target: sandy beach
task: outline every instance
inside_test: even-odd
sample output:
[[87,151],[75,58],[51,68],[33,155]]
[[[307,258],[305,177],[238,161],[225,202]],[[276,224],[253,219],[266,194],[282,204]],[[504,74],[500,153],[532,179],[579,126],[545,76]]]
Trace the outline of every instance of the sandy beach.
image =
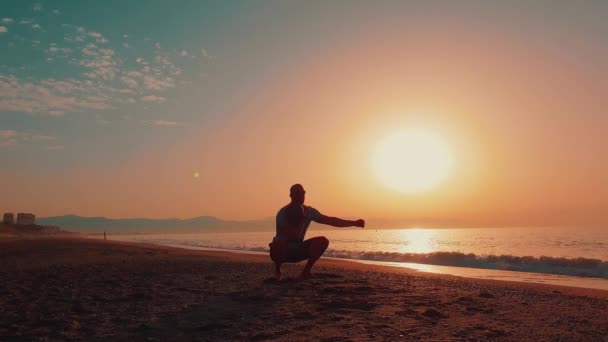
[[528,340],[597,341],[608,340],[608,291],[479,280],[421,273],[401,268],[380,267],[330,259],[319,260],[315,278],[301,281],[295,279],[303,264],[285,267],[286,279],[278,282],[270,278],[272,267],[268,257],[233,253],[189,250],[158,246],[83,239],[18,239],[0,238],[0,341],[106,340],[170,341],[271,340],[358,341],[381,340]]

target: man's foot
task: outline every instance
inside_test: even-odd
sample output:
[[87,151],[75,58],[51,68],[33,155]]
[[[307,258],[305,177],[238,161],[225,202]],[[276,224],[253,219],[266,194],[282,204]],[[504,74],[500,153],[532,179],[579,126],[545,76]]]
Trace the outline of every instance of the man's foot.
[[282,276],[281,269],[280,271],[281,264],[279,263],[275,263],[275,274],[274,276],[276,280],[281,280]]

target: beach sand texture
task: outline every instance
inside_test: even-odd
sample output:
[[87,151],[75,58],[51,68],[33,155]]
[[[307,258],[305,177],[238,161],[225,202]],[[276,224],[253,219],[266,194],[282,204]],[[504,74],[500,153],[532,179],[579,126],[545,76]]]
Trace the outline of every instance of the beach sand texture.
[[457,340],[575,340],[608,341],[608,291],[479,280],[421,273],[401,268],[381,267],[323,258],[315,269],[317,277],[302,282],[295,279],[303,264],[284,266],[287,279],[278,282],[270,278],[272,267],[268,257],[224,252],[197,251],[148,245],[84,239],[0,239],[0,341],[108,340],[117,341],[177,341],[270,340],[293,341]]

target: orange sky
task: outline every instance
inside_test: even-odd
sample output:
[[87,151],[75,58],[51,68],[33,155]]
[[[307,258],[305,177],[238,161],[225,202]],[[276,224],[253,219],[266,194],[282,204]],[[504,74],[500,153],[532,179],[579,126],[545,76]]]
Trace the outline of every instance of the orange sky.
[[[535,31],[484,23],[465,25],[438,17],[414,28],[403,28],[400,20],[377,21],[346,34],[320,41],[315,50],[293,53],[289,60],[272,66],[269,73],[238,94],[220,93],[222,105],[218,120],[199,119],[184,125],[176,138],[153,148],[142,148],[117,163],[87,165],[83,164],[38,173],[36,168],[4,174],[9,195],[2,198],[2,207],[16,211],[33,211],[43,216],[69,213],[115,217],[186,217],[212,215],[227,219],[252,219],[272,216],[288,199],[288,186],[299,181],[308,191],[307,202],[328,215],[366,218],[377,225],[468,226],[514,226],[557,225],[599,226],[608,224],[608,119],[607,108],[608,71],[600,57],[608,57],[607,48],[583,33],[553,28],[551,22]],[[381,185],[371,172],[372,147],[379,139],[401,128],[424,127],[444,137],[453,154],[454,166],[447,180],[428,193],[401,194]],[[197,92],[206,92],[206,87],[188,89],[190,99],[178,108],[194,113],[206,110],[197,100]],[[196,170],[201,174],[198,179],[191,176]]]

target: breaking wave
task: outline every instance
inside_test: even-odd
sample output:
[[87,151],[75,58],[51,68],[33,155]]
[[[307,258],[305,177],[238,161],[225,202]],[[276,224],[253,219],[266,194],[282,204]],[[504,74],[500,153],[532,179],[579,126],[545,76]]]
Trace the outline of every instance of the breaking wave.
[[[567,258],[540,256],[541,257],[502,255],[476,255],[472,253],[449,252],[416,253],[362,252],[328,249],[324,255],[326,257],[387,262],[398,262],[476,268],[552,274],[572,276],[604,278],[608,280],[608,261],[586,258]],[[252,251],[264,252],[269,250],[261,248],[251,248]]]
[[[528,272],[586,277],[592,277],[608,279],[608,261],[580,257],[576,258],[554,257],[542,256],[538,257],[528,256],[500,255],[477,255],[472,253],[450,252],[414,253],[378,252],[336,250],[328,249],[324,255],[326,257],[387,262],[400,262],[448,266]],[[216,244],[209,241],[180,241],[171,241],[171,242],[178,245],[191,247],[214,248],[226,250],[239,250],[261,252],[268,253],[268,248],[237,245],[227,246],[223,244]],[[165,244],[169,241],[163,240],[154,243]]]
[[589,277],[608,278],[608,262],[597,259],[581,258],[563,258],[542,256],[538,257],[505,255],[476,255],[472,253],[450,252],[415,253],[362,252],[328,250],[325,255],[330,257],[352,259],[368,260],[388,262],[402,262],[449,266],[516,271]]

